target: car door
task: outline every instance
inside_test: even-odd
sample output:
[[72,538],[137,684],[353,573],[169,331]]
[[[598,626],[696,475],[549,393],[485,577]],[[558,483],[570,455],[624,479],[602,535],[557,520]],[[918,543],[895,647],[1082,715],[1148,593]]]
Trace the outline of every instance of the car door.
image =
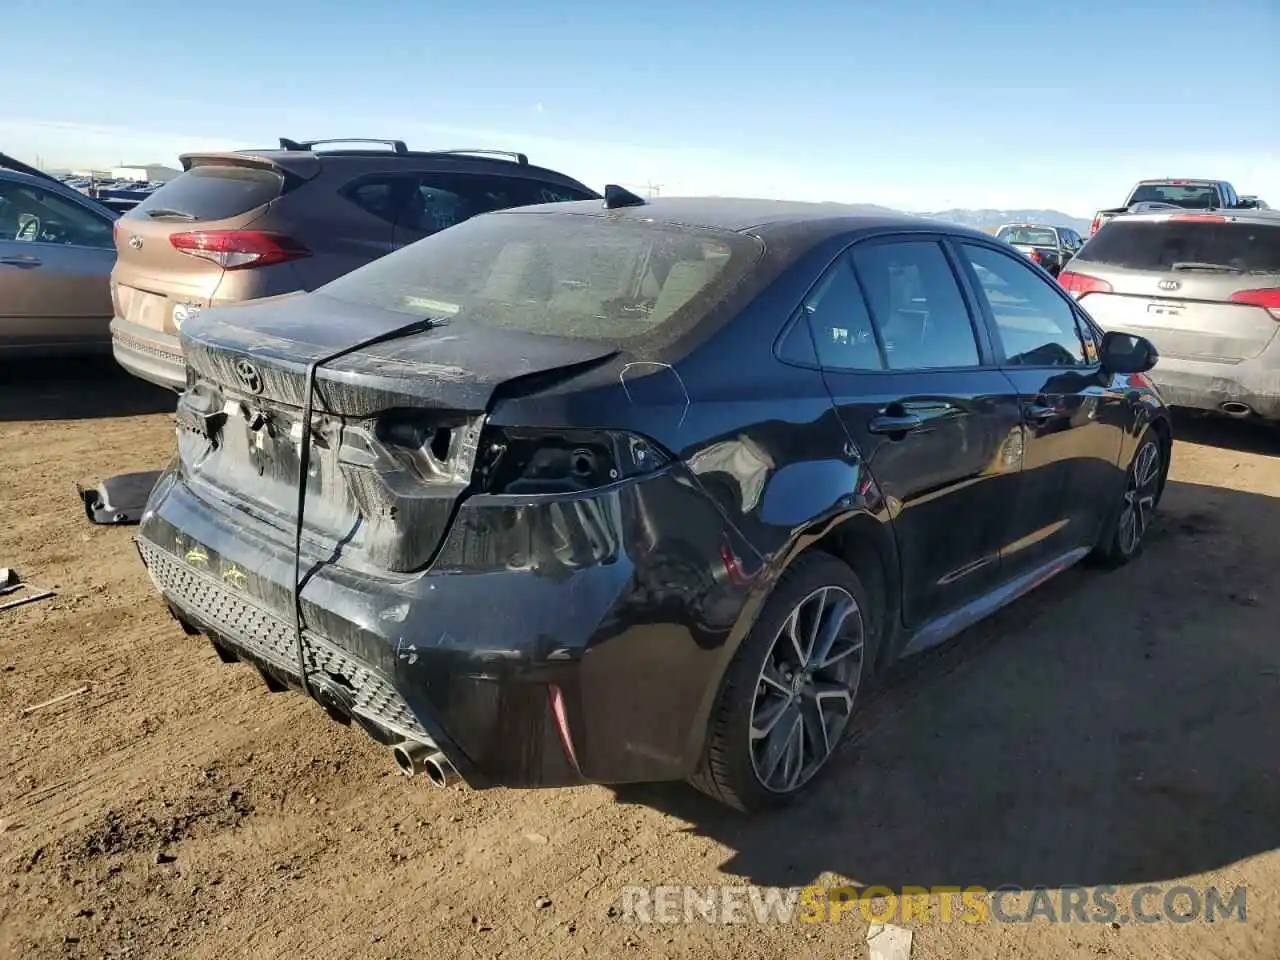
[[115,260],[111,219],[61,195],[24,182],[0,180],[0,337],[8,345],[21,347],[108,344],[111,314],[110,273]]
[[891,517],[901,563],[904,623],[910,629],[943,615],[991,590],[1000,581],[999,556],[1009,528],[1006,504],[1017,486],[1019,463],[1015,439],[1019,415],[1015,388],[993,363],[983,326],[975,322],[948,255],[936,236],[916,235],[859,242],[827,270],[804,304],[825,380],[846,431],[880,487]]
[[991,244],[965,240],[955,245],[977,295],[1004,373],[1016,384],[1024,432],[1022,481],[1017,500],[1007,504],[1012,520],[1011,542],[1004,548],[1003,565],[1009,576],[1031,570],[1095,543],[1105,504],[1112,502],[1128,406],[1126,397],[1112,392],[1099,366],[1095,336],[1066,293],[1015,257]]

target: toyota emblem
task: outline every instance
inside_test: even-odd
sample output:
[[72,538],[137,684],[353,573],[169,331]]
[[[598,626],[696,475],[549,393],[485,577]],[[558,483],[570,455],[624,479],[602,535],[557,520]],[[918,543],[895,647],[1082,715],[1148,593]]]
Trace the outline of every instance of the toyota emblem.
[[128,242],[131,249],[138,250],[142,248],[143,244],[143,238],[135,234],[131,236]]
[[258,394],[262,392],[264,385],[262,376],[258,369],[248,359],[240,358],[234,363],[234,372],[241,385],[249,392],[253,394]]
[[1181,286],[1180,281],[1173,279],[1159,280],[1158,287],[1160,290],[1171,291],[1178,290]]

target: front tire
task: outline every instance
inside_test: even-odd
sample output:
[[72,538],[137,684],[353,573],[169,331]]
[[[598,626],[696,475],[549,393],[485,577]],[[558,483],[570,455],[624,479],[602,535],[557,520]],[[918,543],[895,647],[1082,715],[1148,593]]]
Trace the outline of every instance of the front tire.
[[816,552],[800,557],[782,577],[730,665],[712,718],[702,768],[693,782],[697,788],[729,806],[746,812],[783,806],[804,790],[829,763],[848,727],[871,672],[875,635],[872,607],[857,575],[845,564],[830,554]]
[[1125,486],[1120,503],[1094,553],[1094,558],[1103,566],[1113,568],[1123,566],[1141,554],[1151,522],[1162,492],[1165,474],[1164,460],[1166,447],[1154,428],[1148,426],[1143,431],[1126,474]]

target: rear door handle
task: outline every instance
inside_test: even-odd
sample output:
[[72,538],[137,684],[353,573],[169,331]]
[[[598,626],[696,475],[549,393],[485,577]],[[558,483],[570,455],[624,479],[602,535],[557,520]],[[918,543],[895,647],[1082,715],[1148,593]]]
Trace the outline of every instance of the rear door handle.
[[0,264],[33,267],[42,265],[40,259],[33,256],[22,255],[14,256],[0,257]]
[[919,416],[912,414],[896,416],[882,414],[873,418],[868,425],[868,429],[871,433],[883,435],[904,434],[920,429],[924,424],[924,420]]

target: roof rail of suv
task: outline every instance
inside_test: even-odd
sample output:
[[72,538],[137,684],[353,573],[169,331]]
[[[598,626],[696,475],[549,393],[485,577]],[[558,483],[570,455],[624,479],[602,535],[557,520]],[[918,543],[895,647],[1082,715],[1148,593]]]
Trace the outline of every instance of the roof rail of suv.
[[[376,144],[389,147],[394,154],[420,156],[439,155],[476,156],[508,160],[522,166],[530,165],[527,155],[519,152],[479,148],[461,148],[420,151],[410,151],[403,140],[359,138],[340,138],[304,141],[298,141],[287,138],[279,138],[279,149],[292,152],[312,151],[316,146],[328,144]],[[345,155],[358,155],[365,151],[336,151]]]
[[39,169],[24,163],[4,153],[0,153],[0,167],[39,178],[49,181],[58,182],[57,178]]
[[504,158],[523,166],[530,164],[527,155],[523,153],[508,151],[477,148],[457,148],[428,151],[428,153],[450,155],[474,155],[491,157]]
[[347,143],[380,144],[390,147],[395,154],[405,154],[409,152],[405,142],[401,140],[361,138],[339,138],[304,141],[298,141],[281,137],[279,141],[280,149],[288,151],[309,151],[322,144]]

